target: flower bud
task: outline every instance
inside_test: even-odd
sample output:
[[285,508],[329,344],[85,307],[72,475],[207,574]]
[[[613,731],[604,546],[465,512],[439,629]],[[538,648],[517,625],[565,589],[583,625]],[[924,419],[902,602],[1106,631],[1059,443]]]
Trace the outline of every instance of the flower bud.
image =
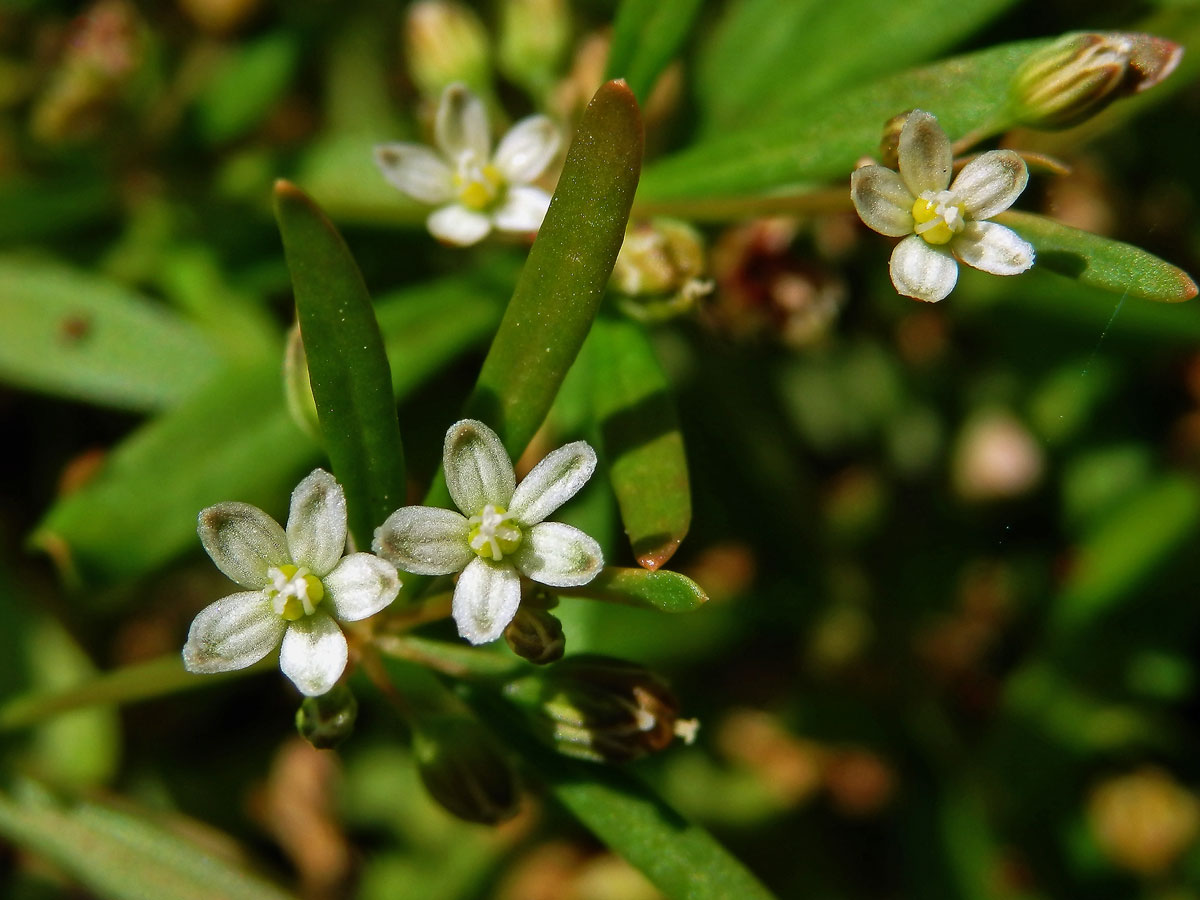
[[489,40],[483,24],[471,7],[448,0],[420,0],[410,7],[405,23],[403,37],[410,73],[419,90],[428,97],[437,97],[447,85],[462,82],[478,90],[489,83]]
[[467,821],[485,824],[496,824],[514,816],[518,807],[518,793],[515,772],[495,744],[486,728],[473,718],[457,713],[433,713],[419,718],[414,725],[413,752],[421,780],[432,797],[452,814]]
[[683,221],[665,218],[657,218],[651,221],[631,224],[628,228],[614,267],[611,281],[613,289],[623,296],[621,307],[630,316],[641,321],[662,321],[690,311],[698,299],[711,292],[714,283],[702,277],[705,270],[704,240],[697,230]]
[[503,0],[500,7],[500,30],[498,52],[498,66],[505,76],[533,91],[540,92],[551,86],[560,68],[569,43],[571,26],[569,14],[565,0]]
[[522,603],[513,619],[504,630],[504,638],[513,653],[537,665],[543,665],[556,662],[562,658],[565,648],[565,639],[561,622],[549,612]]
[[332,749],[352,734],[357,716],[358,705],[355,697],[347,686],[339,684],[323,695],[306,697],[296,713],[296,727],[301,736],[318,749]]
[[690,743],[698,724],[693,720],[678,720],[678,702],[662,678],[638,664],[598,655],[580,655],[569,658],[549,669],[511,683],[506,689],[506,696],[529,711],[535,728],[563,754],[595,762],[624,762],[666,748],[677,735]]
[[891,117],[885,124],[880,144],[880,159],[883,166],[898,170],[898,154],[900,133],[908,117],[914,110],[910,109]]
[[1162,81],[1174,70],[1182,55],[1182,47],[1170,41],[1141,33],[1097,32],[1070,33],[1031,55],[1019,68],[1009,87],[1010,104],[1018,120],[1029,128],[1056,129],[1076,125],[1101,111],[1116,99],[1146,90]]
[[285,404],[293,420],[302,431],[317,440],[321,441],[321,431],[315,401],[313,395],[305,350],[298,323],[289,330],[286,343],[283,370]]

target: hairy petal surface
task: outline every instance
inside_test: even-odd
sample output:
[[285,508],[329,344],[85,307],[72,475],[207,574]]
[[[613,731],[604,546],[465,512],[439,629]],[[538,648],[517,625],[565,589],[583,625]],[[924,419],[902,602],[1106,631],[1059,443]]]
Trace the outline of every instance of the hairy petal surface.
[[289,623],[281,645],[280,668],[305,696],[318,696],[329,691],[343,674],[348,658],[348,646],[344,635],[334,620],[326,612],[318,612]]
[[239,585],[249,588],[263,588],[268,582],[267,569],[291,562],[286,535],[282,527],[263,511],[249,504],[238,502],[224,502],[201,511],[198,518],[198,535],[206,551],[220,570]]
[[914,198],[926,190],[939,191],[949,186],[952,169],[952,151],[950,142],[934,116],[921,110],[914,110],[907,118],[901,130],[898,149],[899,172]]
[[950,245],[955,257],[973,267],[994,275],[1015,275],[1027,270],[1034,264],[1035,252],[1033,246],[1007,227],[989,222],[968,222],[965,228]]
[[497,230],[513,233],[524,233],[535,232],[540,228],[546,214],[551,198],[545,191],[535,187],[517,185],[509,188],[502,204],[493,214],[493,221]]
[[462,570],[475,556],[468,543],[469,525],[467,518],[455,511],[433,507],[410,506],[395,510],[376,531],[372,545],[373,551],[404,571],[424,575],[444,575]]
[[387,606],[395,599],[401,584],[397,571],[393,564],[370,553],[360,552],[344,557],[336,567],[322,579],[326,594],[326,600],[331,604],[335,617],[344,621],[357,621],[375,614]]
[[457,246],[469,246],[482,240],[491,230],[492,221],[486,214],[472,210],[460,204],[453,204],[434,211],[427,218],[426,225],[432,235],[443,242]]
[[431,149],[422,145],[407,143],[378,144],[374,149],[374,158],[377,166],[386,180],[402,192],[423,203],[439,205],[454,198],[453,172],[443,159]]
[[937,302],[944,298],[952,291],[957,279],[957,265],[950,253],[934,248],[918,235],[912,235],[901,241],[892,252],[889,266],[892,282],[898,292],[902,295],[929,302]]
[[452,613],[460,635],[473,644],[487,643],[498,638],[515,615],[520,604],[520,580],[515,568],[507,562],[493,563],[477,557],[463,571],[455,588],[452,604]]
[[198,614],[192,623],[182,654],[185,667],[190,672],[208,674],[243,669],[261,660],[280,643],[287,623],[275,613],[266,594],[260,590],[226,596],[209,605]]
[[913,232],[915,223],[911,212],[915,199],[898,173],[883,166],[871,165],[854,170],[851,177],[852,200],[861,219],[871,229],[888,236],[902,236]]
[[542,521],[577,493],[594,473],[597,463],[596,453],[586,441],[578,441],[560,447],[543,458],[527,475],[517,487],[507,510],[523,525],[532,525]]
[[535,581],[554,587],[578,586],[589,583],[603,568],[602,550],[595,540],[577,528],[558,522],[542,522],[529,529],[513,556],[514,562],[520,572]]
[[508,507],[515,489],[515,476],[512,464],[500,439],[492,429],[479,420],[465,419],[453,424],[444,438],[443,461],[448,490],[459,509],[467,516],[477,515],[487,503]]
[[486,109],[481,99],[460,82],[447,87],[440,98],[435,124],[435,137],[438,147],[452,160],[456,160],[466,152],[473,154],[478,164],[486,162],[490,155],[490,135]]
[[558,152],[561,141],[559,130],[547,116],[535,115],[523,119],[515,124],[500,141],[493,161],[507,181],[514,184],[528,184],[542,174]]
[[286,530],[287,541],[293,563],[307,568],[318,577],[323,576],[334,568],[346,549],[347,513],[344,491],[331,474],[323,469],[316,469],[300,482],[291,495],[290,509]]
[[1025,188],[1028,181],[1028,171],[1024,160],[1012,150],[996,150],[987,152],[968,163],[954,180],[951,190],[963,204],[968,218],[977,220],[988,219],[1009,208]]

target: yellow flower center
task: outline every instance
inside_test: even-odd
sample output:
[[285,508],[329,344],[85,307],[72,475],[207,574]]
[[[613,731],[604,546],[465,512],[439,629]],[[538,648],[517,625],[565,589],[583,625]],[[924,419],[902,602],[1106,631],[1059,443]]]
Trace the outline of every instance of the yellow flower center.
[[513,553],[519,546],[523,538],[521,530],[511,521],[511,516],[504,507],[487,504],[479,515],[473,516],[468,520],[471,527],[468,537],[470,548],[482,558],[500,561],[504,555]]
[[496,166],[489,163],[482,166],[472,164],[459,166],[459,170],[453,177],[454,185],[461,203],[470,209],[478,211],[487,210],[496,204],[505,186],[504,178]]
[[296,621],[304,616],[313,614],[325,593],[323,585],[319,578],[308,573],[307,569],[289,564],[270,568],[267,573],[270,581],[265,591],[272,602],[275,612],[287,621]]
[[924,191],[914,202],[911,213],[916,223],[914,231],[929,243],[939,245],[948,243],[965,225],[964,215],[961,205],[951,191]]

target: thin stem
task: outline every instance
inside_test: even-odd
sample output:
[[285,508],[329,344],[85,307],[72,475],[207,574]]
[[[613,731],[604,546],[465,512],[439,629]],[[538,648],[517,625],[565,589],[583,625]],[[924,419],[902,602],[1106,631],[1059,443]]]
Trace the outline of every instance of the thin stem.
[[828,214],[852,211],[853,207],[848,186],[808,191],[802,193],[747,197],[726,197],[634,202],[633,217],[643,217],[655,215],[672,216],[700,222],[720,222],[774,215]]
[[391,634],[379,634],[374,637],[374,647],[380,653],[399,659],[414,663],[456,678],[483,680],[494,680],[515,677],[526,668],[526,664],[514,658],[507,658],[491,652],[417,637]]

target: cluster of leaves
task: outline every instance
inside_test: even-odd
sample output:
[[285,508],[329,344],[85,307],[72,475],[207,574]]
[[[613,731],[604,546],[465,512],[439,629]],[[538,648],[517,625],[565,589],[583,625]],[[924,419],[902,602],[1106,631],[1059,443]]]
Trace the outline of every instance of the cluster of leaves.
[[[611,897],[650,891],[598,850],[605,844],[671,897],[827,896],[1054,897],[1192,896],[1200,892],[1194,731],[1197,561],[1187,550],[1200,525],[1194,308],[1151,304],[1196,292],[1184,272],[1141,249],[1024,212],[1008,219],[1039,251],[1034,271],[1012,281],[965,274],[953,298],[934,310],[897,297],[886,280],[885,247],[854,226],[845,181],[893,115],[915,107],[934,112],[953,138],[1007,133],[1017,126],[1007,84],[1054,29],[1007,12],[1015,3],[627,0],[614,10],[569,10],[580,30],[614,16],[604,84],[580,119],[548,218],[532,248],[433,249],[421,211],[388,189],[370,162],[373,143],[412,135],[414,98],[391,43],[404,15],[388,4],[180,4],[177,12],[103,0],[72,24],[56,3],[29,1],[0,16],[0,375],[16,462],[4,476],[2,528],[53,560],[56,578],[13,548],[0,557],[3,766],[0,835],[55,869],[0,857],[16,896],[38,897],[75,882],[101,897],[281,897],[287,880],[313,895],[520,896],[520,877],[603,878]],[[226,588],[197,563],[196,511],[235,498],[278,513],[298,476],[327,459],[346,490],[357,545],[414,490],[447,501],[436,467],[441,433],[462,414],[492,423],[511,454],[584,436],[601,451],[601,473],[563,515],[600,540],[619,567],[558,607],[569,649],[633,658],[673,675],[687,711],[705,722],[699,742],[625,769],[565,760],[534,741],[491,686],[521,673],[511,656],[452,646],[444,620],[391,643],[393,698],[356,679],[360,723],[339,764],[283,737],[296,698],[278,678],[207,681],[183,674],[177,656],[190,616]],[[1018,132],[1019,146],[1120,173],[1088,182],[1075,217],[1103,221],[1102,183],[1117,197],[1115,234],[1187,265],[1200,239],[1186,199],[1200,189],[1179,119],[1193,103],[1200,59],[1186,58],[1170,81],[1065,133]],[[453,684],[523,764],[536,809],[494,835],[446,816],[418,788],[419,745],[394,707]],[[700,317],[653,328],[621,316],[604,292],[631,210],[704,222],[715,247],[742,246]],[[1177,837],[1168,854],[1114,827],[1096,786],[1152,763],[1173,775],[1127,800]],[[293,291],[320,428],[306,432],[281,374]],[[556,79],[602,80],[560,67],[473,85],[491,101],[547,105]],[[843,315],[824,310],[816,343],[786,344],[780,323],[827,283],[854,297]],[[1185,4],[1164,5],[1150,21],[1060,23],[1144,29],[1187,45],[1200,35],[1200,16]],[[786,225],[782,245],[747,217],[843,211]],[[420,621],[422,579],[408,577],[395,615]],[[200,818],[258,850],[252,864],[223,838],[196,835]],[[1025,467],[987,466],[996,441]],[[991,47],[930,63],[983,35]],[[641,112],[652,153],[643,173]]]

